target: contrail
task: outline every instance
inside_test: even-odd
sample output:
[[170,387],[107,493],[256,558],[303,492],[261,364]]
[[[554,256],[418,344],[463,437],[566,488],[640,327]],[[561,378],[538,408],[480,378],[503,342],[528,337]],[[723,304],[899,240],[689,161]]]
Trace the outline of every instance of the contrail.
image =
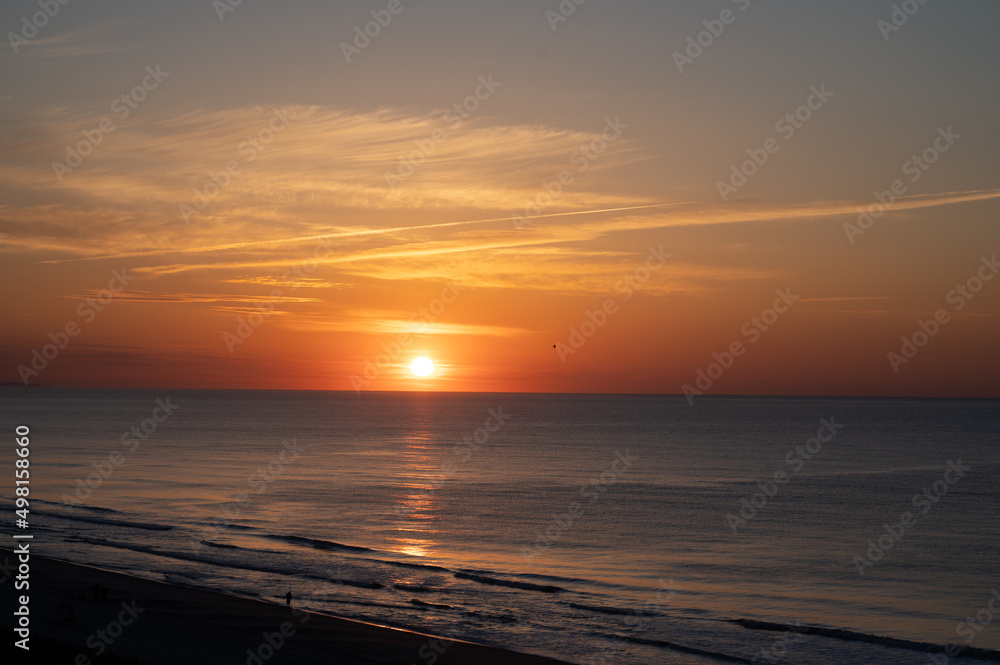
[[[315,240],[378,235],[418,230],[488,223],[500,221],[508,221],[510,217],[438,223],[401,227],[352,231],[252,241],[248,241],[201,247],[158,250],[66,259],[49,260],[41,262],[51,264],[71,262],[158,256],[169,254],[190,254],[221,251],[278,244],[287,244]],[[689,202],[674,202],[596,210],[562,212],[537,215],[532,218],[542,218],[594,214],[683,205]]]

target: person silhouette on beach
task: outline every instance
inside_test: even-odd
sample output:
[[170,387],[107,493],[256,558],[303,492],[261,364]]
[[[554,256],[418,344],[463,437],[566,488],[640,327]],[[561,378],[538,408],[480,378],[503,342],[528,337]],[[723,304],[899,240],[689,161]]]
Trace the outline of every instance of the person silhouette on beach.
[[56,614],[55,622],[60,623],[75,623],[75,614],[72,605],[65,601],[63,601]]
[[288,591],[285,596],[286,606],[290,607],[291,603],[293,597],[291,591]]

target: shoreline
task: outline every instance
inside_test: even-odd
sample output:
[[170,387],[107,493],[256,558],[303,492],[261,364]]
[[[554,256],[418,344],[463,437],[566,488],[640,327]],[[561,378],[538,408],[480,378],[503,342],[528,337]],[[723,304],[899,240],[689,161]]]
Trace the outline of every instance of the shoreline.
[[[183,663],[250,665],[300,664],[375,665],[570,665],[563,661],[480,644],[314,612],[257,599],[173,584],[32,554],[29,591],[12,591],[15,599],[26,592],[30,599],[31,637],[40,636],[79,646],[77,660],[67,660],[66,665],[87,665],[103,653],[135,658],[152,665]],[[106,600],[92,600],[90,588],[97,583],[108,588]],[[30,652],[15,648],[14,663],[29,662]],[[4,612],[3,625],[12,626],[12,613]],[[14,558],[11,549],[0,547],[0,556]]]

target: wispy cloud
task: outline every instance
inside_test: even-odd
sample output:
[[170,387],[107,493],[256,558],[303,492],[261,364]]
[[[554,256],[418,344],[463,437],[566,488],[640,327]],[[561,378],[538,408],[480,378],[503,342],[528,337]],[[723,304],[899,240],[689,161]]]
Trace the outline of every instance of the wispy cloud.
[[479,324],[457,323],[437,321],[431,323],[414,321],[406,318],[406,313],[392,310],[372,309],[345,309],[334,313],[297,314],[294,318],[289,317],[277,324],[287,329],[303,332],[350,332],[381,335],[416,334],[427,335],[470,335],[506,337],[536,335],[539,331],[521,327]]
[[349,284],[332,282],[317,278],[301,278],[291,279],[267,275],[265,276],[242,276],[224,280],[229,283],[270,286],[274,286],[297,289],[298,288],[344,288]]
[[798,302],[802,303],[811,302],[857,302],[872,301],[889,300],[894,299],[890,296],[845,296],[843,297],[827,297],[801,298]]
[[[538,215],[523,234],[512,235],[510,216],[542,193],[541,183],[569,166],[572,153],[594,138],[592,134],[538,126],[491,126],[485,118],[464,123],[444,140],[407,181],[392,189],[384,177],[443,123],[439,113],[415,115],[389,109],[361,112],[315,106],[288,107],[289,123],[279,134],[268,134],[276,109],[260,107],[143,116],[142,122],[124,121],[58,186],[50,165],[103,116],[83,116],[71,109],[48,108],[35,117],[15,118],[0,131],[0,190],[18,195],[0,208],[0,224],[10,236],[1,251],[47,253],[51,262],[175,256],[168,264],[149,267],[161,274],[218,267],[290,265],[274,249],[329,239],[353,240],[343,254],[324,261],[353,262],[394,257],[458,253],[593,240],[623,231],[709,224],[760,222],[854,214],[866,201],[825,201],[782,206],[749,202],[717,203],[666,202],[650,197],[623,194],[614,170],[642,158],[626,140],[613,145]],[[889,214],[1000,197],[1000,189],[900,197]],[[240,169],[190,224],[183,224],[178,206],[187,203],[232,161]],[[498,227],[464,249],[441,242],[416,250],[411,243],[439,240],[443,234],[492,224]],[[226,260],[184,263],[184,255],[226,254]],[[255,149],[246,140],[253,136],[261,137]]]
[[[408,180],[392,190],[384,176],[442,123],[439,114],[414,115],[388,109],[364,113],[311,105],[286,108],[290,120],[284,130],[269,135],[276,108],[255,107],[145,117],[141,123],[124,122],[58,187],[47,165],[96,120],[65,109],[47,108],[37,121],[23,118],[0,130],[6,150],[0,157],[0,189],[18,194],[0,207],[0,224],[9,236],[0,251],[48,255],[46,263],[129,259],[133,271],[146,278],[201,271],[226,271],[229,283],[330,289],[363,280],[452,280],[488,288],[514,288],[569,293],[605,293],[640,257],[610,252],[599,247],[616,234],[708,225],[784,222],[855,215],[868,201],[820,201],[781,205],[754,201],[713,202],[665,201],[639,195],[624,195],[616,168],[638,162],[638,150],[624,141],[609,151],[519,232],[510,217],[541,192],[541,183],[569,165],[570,154],[594,138],[590,134],[537,126],[490,126],[486,120],[469,121],[453,132]],[[664,268],[648,293],[707,290],[720,283],[777,276],[775,269],[702,265],[680,258]],[[887,215],[1000,198],[1000,189],[938,193],[898,198]],[[341,242],[336,251],[316,258],[317,265],[337,267],[338,278],[315,281],[273,277],[283,269],[300,264],[309,245],[330,240]],[[177,209],[234,160],[240,168],[190,225],[183,224]],[[180,293],[172,296],[138,295],[125,297],[144,302],[209,302],[236,305],[246,302],[217,294]],[[255,135],[260,144],[252,149],[246,139]]]
[[[550,215],[549,223],[539,223],[523,233],[516,232],[511,226],[441,239],[404,241],[388,246],[380,246],[368,249],[347,249],[320,261],[326,264],[345,264],[363,262],[377,262],[383,265],[394,259],[430,258],[445,255],[493,253],[503,250],[592,241],[620,232],[662,229],[671,227],[801,220],[856,214],[863,202],[845,201],[841,202],[822,202],[811,205],[777,206],[770,207],[758,204],[741,209],[730,206],[695,204],[660,204],[649,208],[673,205],[668,210],[650,214],[633,214],[571,224],[557,224],[550,221],[566,215],[558,213]],[[101,258],[149,257],[174,253],[199,253],[252,248],[283,243],[298,243],[324,239],[381,235],[478,224],[498,220],[490,219],[375,230],[279,239],[272,239],[219,246],[198,247],[180,251],[164,250],[138,254],[107,256]],[[256,268],[276,268],[295,264],[300,258],[277,259],[263,258],[193,263],[174,263],[136,268],[139,272],[154,276],[201,270]],[[897,199],[895,212],[950,205],[973,201],[1000,198],[1000,190],[970,191]],[[588,211],[594,213],[609,211]]]
[[[548,213],[537,216],[534,220],[583,215],[592,215],[670,207],[676,209],[659,215],[632,215],[573,226],[569,236],[563,235],[556,238],[536,236],[525,241],[504,242],[502,246],[516,246],[595,238],[617,231],[623,231],[714,224],[759,222],[825,217],[856,214],[863,201],[843,201],[770,207],[756,203],[749,207],[719,206],[682,202],[648,204],[618,208]],[[510,221],[509,217],[502,217],[384,228],[364,228],[345,231],[279,238],[273,237],[211,245],[128,252],[64,259],[50,259],[47,263],[148,257],[221,252],[327,240],[398,234]],[[898,199],[892,212],[900,212],[1000,198],[1000,189],[921,195]],[[421,251],[429,253],[449,253],[462,250],[429,248]],[[284,265],[286,262],[250,262],[236,265]],[[196,264],[190,269],[206,269],[213,264]],[[340,257],[326,262],[348,261],[361,259]],[[181,271],[184,264],[177,264],[173,267]],[[473,251],[481,247],[472,246],[467,249]],[[383,253],[373,258],[386,258]]]
[[[335,239],[353,238],[457,227],[499,222],[511,222],[509,217],[435,223],[422,225],[386,228],[363,229],[285,238],[267,238],[259,240],[243,241],[210,246],[136,252],[69,259],[43,261],[47,263],[61,263],[77,261],[131,258],[160,256],[168,254],[188,254],[240,250],[286,244],[293,244]],[[655,204],[598,210],[561,212],[538,215],[537,218],[550,218],[577,215],[588,215],[681,205],[676,203]]]
[[[416,116],[392,109],[358,112],[316,106],[282,107],[290,121],[279,133],[271,132],[276,108],[256,107],[157,115],[144,108],[123,121],[80,164],[58,182],[52,164],[65,161],[67,152],[107,115],[84,114],[72,108],[47,108],[30,115],[8,118],[0,133],[0,191],[17,192],[25,204],[0,206],[0,219],[19,239],[11,248],[79,256],[135,254],[169,248],[190,253],[314,239],[392,233],[404,227],[429,228],[445,213],[483,211],[502,221],[543,193],[542,183],[568,168],[573,154],[597,135],[541,126],[493,126],[485,116],[455,127],[405,182],[392,187],[386,178],[421,142],[443,127],[440,112]],[[657,200],[618,193],[605,177],[617,167],[636,161],[636,148],[624,140],[614,143],[545,211],[562,213],[653,204]],[[181,204],[193,205],[200,192],[208,191],[207,202],[189,225],[182,217]],[[218,192],[211,179],[234,163],[238,170]],[[391,220],[424,220],[404,225]],[[44,195],[45,205],[34,202]]]
[[[282,296],[278,298],[250,295],[176,293],[178,294],[157,294],[146,291],[126,291],[118,292],[115,296],[116,300],[130,302],[167,303],[259,303],[272,302],[295,303],[321,302],[321,299],[304,297]],[[103,293],[98,290],[89,290],[83,294],[66,296],[73,299],[84,300],[96,297]]]
[[21,45],[18,55],[22,57],[37,58],[77,57],[126,51],[135,48],[133,44],[120,40],[97,39],[100,35],[113,31],[124,25],[124,21],[116,20],[109,20],[85,24],[55,35],[32,39]]

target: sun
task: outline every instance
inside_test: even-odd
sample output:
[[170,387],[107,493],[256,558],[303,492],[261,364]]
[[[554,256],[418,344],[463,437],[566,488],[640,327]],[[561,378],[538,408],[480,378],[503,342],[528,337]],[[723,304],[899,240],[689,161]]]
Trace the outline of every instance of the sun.
[[428,376],[436,370],[433,362],[430,358],[423,356],[417,358],[411,363],[410,368],[414,375],[423,377]]

